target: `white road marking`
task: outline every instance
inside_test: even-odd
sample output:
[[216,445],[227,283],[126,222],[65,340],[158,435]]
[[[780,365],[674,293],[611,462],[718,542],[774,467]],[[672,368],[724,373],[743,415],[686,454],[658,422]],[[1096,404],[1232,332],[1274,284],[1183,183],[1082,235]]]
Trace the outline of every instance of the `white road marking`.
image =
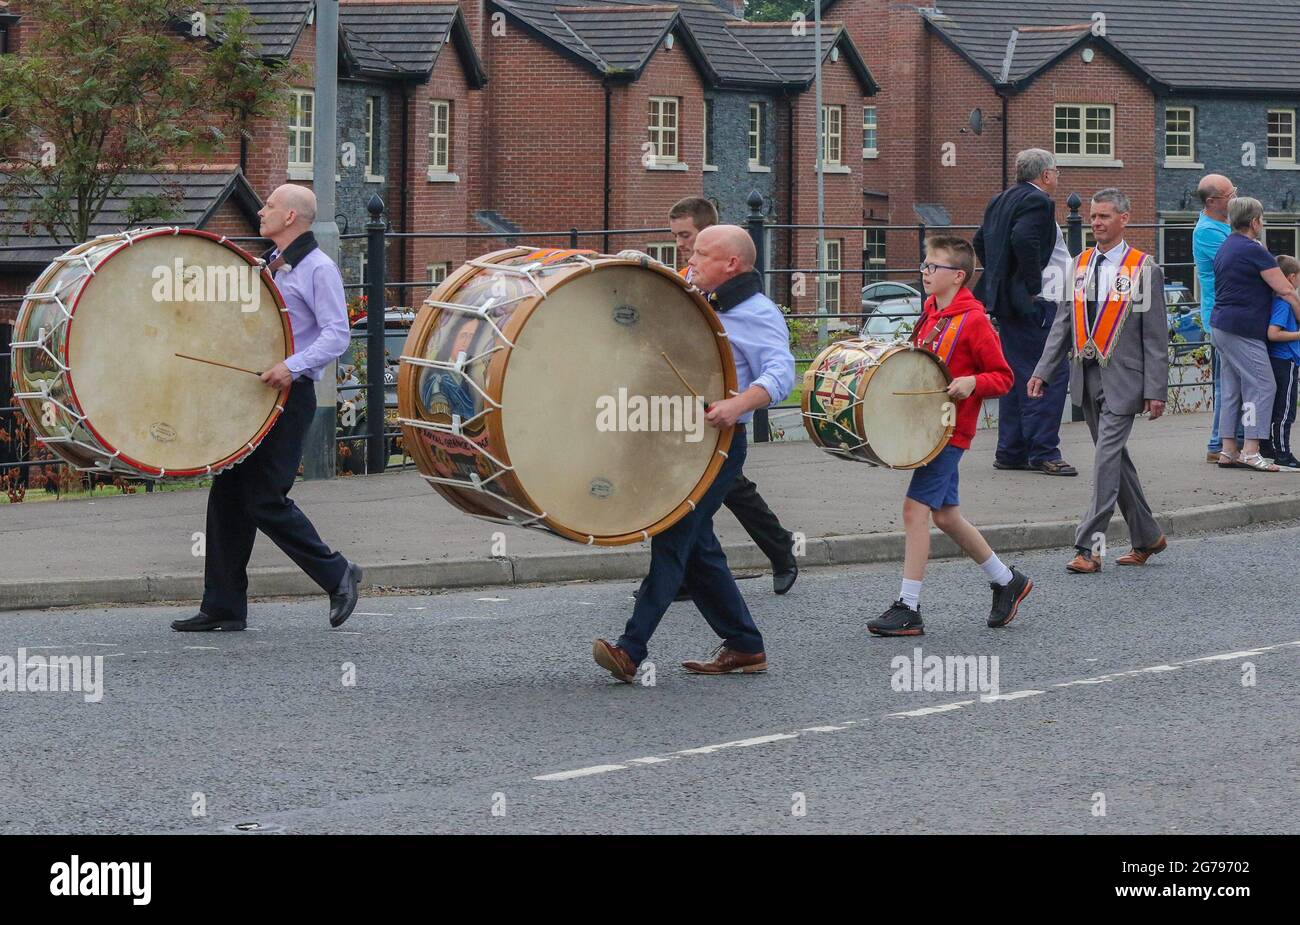
[[476,601],[485,602],[506,602],[510,599],[498,597],[484,597],[476,599]]
[[987,703],[992,702],[1016,700],[1045,693],[1044,691],[1027,689],[1006,694],[991,695],[981,696],[980,700]]
[[203,650],[220,651],[219,647],[201,646],[184,646],[183,648],[187,650]]
[[628,768],[626,764],[615,764],[611,765],[600,765],[569,771],[540,775],[532,779],[540,781],[561,781],[619,770]]
[[335,630],[333,635],[364,635],[359,631],[343,631]]
[[363,612],[357,611],[352,615],[361,616],[392,616],[392,613],[380,612]]
[[937,706],[921,708],[915,710],[888,714],[886,716],[895,717],[912,717],[921,716],[952,711],[974,703],[971,699]]
[[[1300,647],[1300,640],[1252,649],[1196,658],[1101,676],[1056,683],[1051,687],[1059,688],[1106,683],[1116,678],[1147,674],[1156,674],[1179,670],[1179,666],[1191,664],[1233,660],[1253,656],[1284,647]],[[746,747],[801,738],[799,732],[825,733],[842,730],[859,723],[859,720],[847,720],[835,725],[819,725],[806,727],[795,733],[778,733],[687,749],[672,754],[681,756],[708,755],[725,749]],[[626,769],[631,765],[652,765],[666,763],[673,759],[652,756],[627,760],[626,764],[607,764],[535,776],[534,781],[561,781]],[[974,704],[972,699],[907,711],[884,714],[884,718],[897,717],[918,717],[955,711]],[[1007,694],[981,697],[982,702],[1013,701],[1043,694],[1047,691],[1027,689]],[[860,722],[870,722],[875,718],[867,717]]]
[[708,754],[723,749],[749,747],[768,743],[776,741],[793,739],[798,738],[797,734],[785,733],[778,733],[768,735],[688,749],[677,752],[674,754],[684,755]]

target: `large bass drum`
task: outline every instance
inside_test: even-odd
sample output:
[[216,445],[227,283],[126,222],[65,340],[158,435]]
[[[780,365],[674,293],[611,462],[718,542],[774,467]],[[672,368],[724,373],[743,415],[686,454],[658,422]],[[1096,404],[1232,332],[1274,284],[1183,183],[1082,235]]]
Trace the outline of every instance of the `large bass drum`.
[[710,428],[703,421],[703,405],[735,393],[736,372],[724,329],[701,295],[668,268],[648,259],[626,259],[587,252],[512,248],[471,260],[446,279],[422,307],[407,338],[398,378],[399,418],[406,446],[422,474],[441,495],[464,512],[496,522],[542,528],[568,540],[597,545],[618,545],[641,541],[672,526],[698,503],[721,468],[733,431]]
[[955,426],[955,406],[945,393],[952,378],[945,365],[933,352],[906,344],[855,338],[831,344],[816,357],[803,378],[802,408],[805,427],[812,441],[827,452],[842,458],[897,469],[915,469],[929,462],[947,445]]
[[265,386],[255,374],[226,367],[262,372],[293,353],[292,333],[282,299],[263,263],[223,237],[190,229],[160,228],[105,235],[79,245],[55,259],[30,288],[16,319],[12,346],[14,396],[38,440],[74,468],[148,478],[185,477],[210,474],[235,464],[252,452],[280,415],[287,393]]

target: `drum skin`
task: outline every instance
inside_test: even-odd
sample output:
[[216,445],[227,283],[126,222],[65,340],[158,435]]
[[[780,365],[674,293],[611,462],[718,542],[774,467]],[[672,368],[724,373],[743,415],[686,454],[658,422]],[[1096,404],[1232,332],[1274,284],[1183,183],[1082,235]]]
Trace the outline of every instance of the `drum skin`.
[[[702,422],[703,403],[692,399],[663,353],[708,403],[735,393],[737,376],[723,326],[702,296],[666,267],[656,263],[573,251],[537,250],[519,247],[490,253],[450,274],[420,310],[407,338],[398,379],[399,419],[408,451],[436,491],[462,511],[492,520],[541,527],[573,542],[612,546],[642,541],[672,526],[701,499],[720,469],[734,429],[715,430]],[[677,396],[682,413],[673,423],[687,424],[686,403],[695,402],[696,427],[654,430],[598,427],[600,403],[617,399],[622,388],[627,396]],[[467,360],[463,373],[411,363],[411,359],[453,363],[462,352]],[[438,302],[488,309],[486,318],[441,306]],[[464,422],[460,435],[419,425],[451,426],[453,414]],[[493,268],[532,267],[534,283],[514,270]]]
[[[39,440],[73,467],[153,478],[189,477],[214,473],[237,463],[250,454],[278,418],[288,393],[266,387],[256,376],[176,357],[178,352],[257,370],[268,369],[294,352],[287,311],[270,274],[257,259],[221,236],[189,229],[159,228],[103,236],[76,246],[52,263],[31,287],[15,321],[13,376],[15,397]],[[194,266],[204,270],[202,291],[183,287]],[[237,278],[254,297],[241,304]],[[220,291],[206,281],[222,277]]]
[[[947,395],[933,390],[946,389],[952,378],[944,363],[930,351],[904,344],[856,338],[833,343],[819,354],[804,374],[802,408],[805,427],[814,444],[841,458],[897,469],[915,469],[931,461],[947,444],[955,428],[955,412]],[[899,395],[911,391],[924,391],[932,394]]]

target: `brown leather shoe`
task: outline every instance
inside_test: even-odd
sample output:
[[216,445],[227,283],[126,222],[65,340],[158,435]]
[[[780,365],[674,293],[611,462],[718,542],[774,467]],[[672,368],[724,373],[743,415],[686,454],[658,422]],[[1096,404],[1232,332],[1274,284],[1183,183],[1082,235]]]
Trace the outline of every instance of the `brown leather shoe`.
[[1149,558],[1167,549],[1167,538],[1162,534],[1154,545],[1145,548],[1133,547],[1130,552],[1120,557],[1116,561],[1118,565],[1129,566],[1143,566]]
[[753,673],[766,671],[768,667],[766,657],[764,652],[751,654],[734,651],[722,646],[714,655],[712,660],[707,662],[689,661],[682,663],[683,668],[694,673],[714,675],[732,673]]
[[1102,571],[1102,564],[1100,558],[1094,558],[1089,552],[1077,552],[1075,556],[1066,566],[1067,571],[1080,574],[1088,574]]
[[634,683],[637,667],[626,652],[619,647],[602,639],[595,639],[593,643],[593,657],[597,664],[608,671],[617,679],[625,683]]

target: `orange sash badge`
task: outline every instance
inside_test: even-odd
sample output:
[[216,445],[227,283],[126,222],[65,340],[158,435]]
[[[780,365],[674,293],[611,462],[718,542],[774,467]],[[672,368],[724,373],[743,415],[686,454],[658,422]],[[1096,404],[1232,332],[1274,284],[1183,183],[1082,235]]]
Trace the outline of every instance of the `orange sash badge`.
[[1145,253],[1130,247],[1122,260],[1106,302],[1101,306],[1090,331],[1088,326],[1086,300],[1088,280],[1096,252],[1096,248],[1086,248],[1080,256],[1074,280],[1074,302],[1073,323],[1075,355],[1088,359],[1098,359],[1102,366],[1106,365],[1129,311],[1141,268],[1147,257]]

